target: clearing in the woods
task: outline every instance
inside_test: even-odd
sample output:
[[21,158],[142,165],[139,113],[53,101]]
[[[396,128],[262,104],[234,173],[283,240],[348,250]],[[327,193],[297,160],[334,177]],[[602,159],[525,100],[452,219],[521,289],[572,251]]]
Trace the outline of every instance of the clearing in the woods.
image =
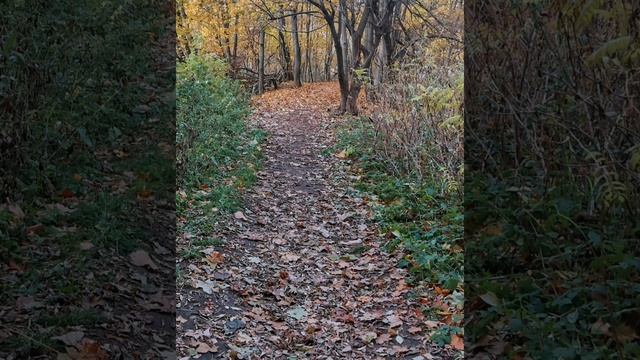
[[[268,134],[262,148],[263,162],[255,184],[244,193],[242,209],[221,218],[212,232],[216,242],[199,250],[206,255],[182,262],[177,301],[178,353],[180,358],[309,359],[367,359],[390,358],[415,359],[448,359],[460,354],[456,334],[452,344],[435,346],[429,335],[445,324],[424,318],[424,306],[447,308],[441,298],[422,296],[428,292],[407,285],[407,271],[396,266],[402,254],[387,253],[383,248],[384,241],[374,221],[368,197],[354,190],[350,161],[331,151],[337,127],[345,118],[333,116],[332,110],[340,99],[336,83],[318,83],[268,92],[254,99],[254,110],[251,121]],[[179,247],[190,239],[186,232],[178,241]]]

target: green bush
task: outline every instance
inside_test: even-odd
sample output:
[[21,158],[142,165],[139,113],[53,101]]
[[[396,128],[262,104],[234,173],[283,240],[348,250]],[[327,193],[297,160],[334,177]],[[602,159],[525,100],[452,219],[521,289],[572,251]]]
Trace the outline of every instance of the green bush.
[[180,256],[184,259],[200,256],[199,248],[211,241],[210,234],[217,226],[219,215],[238,210],[242,203],[241,193],[243,189],[254,183],[257,179],[255,173],[260,165],[260,146],[264,133],[250,126],[246,120],[250,112],[249,96],[237,81],[230,79],[227,75],[228,67],[226,63],[210,55],[192,55],[177,65],[176,159],[177,163],[177,182],[179,190],[176,196],[177,211],[180,218],[177,230],[179,234],[189,233],[189,243],[177,243]]
[[225,76],[227,68],[225,63],[211,56],[199,56],[191,55],[185,62],[178,64],[177,73],[178,74],[176,91],[177,99],[177,130],[176,135],[178,180],[181,187],[209,183],[234,167],[238,158],[247,150],[246,134],[247,130],[244,120],[249,113],[248,96],[242,90],[239,83],[230,79]]

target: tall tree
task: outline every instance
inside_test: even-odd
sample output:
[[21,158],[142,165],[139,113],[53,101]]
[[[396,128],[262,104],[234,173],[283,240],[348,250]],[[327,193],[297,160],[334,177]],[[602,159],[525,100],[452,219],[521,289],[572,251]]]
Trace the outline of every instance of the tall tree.
[[287,44],[284,32],[286,28],[286,19],[281,9],[280,13],[280,17],[278,20],[278,38],[280,50],[281,64],[285,79],[289,80],[293,80],[293,74],[291,64],[290,53]]
[[[340,111],[355,114],[359,112],[357,103],[358,97],[363,85],[363,71],[369,68],[381,39],[383,35],[391,31],[391,21],[394,10],[400,0],[387,0],[385,6],[380,9],[378,0],[366,0],[361,3],[351,3],[349,7],[346,0],[340,0],[338,11],[332,3],[319,0],[307,0],[321,12],[331,32],[334,41],[335,47],[341,96]],[[342,35],[344,30],[340,25],[336,29],[336,10],[345,21],[344,24],[351,35],[350,68],[345,67],[345,55],[348,51],[346,46],[342,43]],[[366,26],[370,21],[373,28],[373,37],[369,47],[373,50],[369,51],[362,43]]]
[[333,53],[333,39],[329,31],[327,31],[326,38],[327,45],[326,52],[325,62],[324,65],[325,81],[330,81],[332,78],[332,61],[334,56]]
[[311,38],[311,25],[313,17],[309,14],[307,14],[306,33],[305,57],[305,61],[307,70],[307,78],[309,82],[314,82],[313,73],[312,53]]
[[293,78],[295,86],[299,87],[302,86],[301,77],[301,51],[298,30],[298,15],[297,10],[298,9],[294,8],[291,18],[291,28],[293,47],[294,51],[293,68]]
[[265,84],[264,85],[265,69],[265,27],[261,25],[259,35],[259,52],[258,75],[258,93],[261,94],[264,92],[264,88]]

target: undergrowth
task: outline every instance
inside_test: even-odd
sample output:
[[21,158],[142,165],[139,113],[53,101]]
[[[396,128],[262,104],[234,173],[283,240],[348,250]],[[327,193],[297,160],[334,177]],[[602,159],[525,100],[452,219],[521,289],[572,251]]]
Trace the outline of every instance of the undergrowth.
[[386,239],[385,247],[390,252],[398,250],[405,254],[397,265],[408,270],[411,276],[406,283],[418,285],[426,285],[439,294],[446,295],[446,301],[452,307],[453,312],[446,311],[428,306],[422,308],[425,317],[434,320],[443,321],[447,324],[440,327],[430,335],[431,341],[440,346],[449,344],[455,336],[463,336],[461,309],[464,303],[463,276],[464,255],[462,245],[464,220],[461,194],[442,177],[432,176],[427,178],[414,175],[396,173],[389,167],[388,160],[376,154],[373,125],[364,119],[356,119],[340,129],[338,133],[337,150],[342,150],[344,156],[356,160],[352,167],[356,180],[355,188],[369,198],[375,211],[375,219]]
[[376,219],[381,225],[383,230],[388,236],[387,248],[392,251],[400,247],[409,254],[398,265],[408,268],[415,280],[439,284],[450,290],[455,290],[462,282],[462,272],[463,256],[461,244],[463,231],[463,217],[460,193],[452,192],[445,180],[436,177],[421,180],[409,175],[395,175],[388,167],[385,160],[375,154],[375,149],[371,147],[373,134],[371,123],[357,119],[340,129],[337,148],[344,149],[346,156],[357,159],[356,170],[358,179],[355,188],[370,196],[376,205]]
[[179,236],[187,240],[180,252],[181,258],[196,258],[202,256],[201,248],[220,245],[220,241],[213,236],[220,215],[236,211],[241,207],[241,192],[254,183],[261,161],[260,144],[266,136],[264,132],[250,127],[245,120],[250,113],[249,98],[238,82],[230,79],[226,76],[227,66],[224,62],[211,56],[197,56],[193,55],[178,65],[177,96],[177,132],[176,136],[177,152],[178,183],[179,189],[176,196],[179,219]]
[[637,2],[564,1],[544,0],[535,3],[514,1],[507,7],[501,2],[487,1],[469,11],[478,30],[466,38],[470,56],[464,63],[468,68],[469,97],[464,106],[468,111],[465,144],[467,150],[465,188],[466,304],[466,343],[472,352],[487,352],[498,358],[565,359],[640,359],[640,250],[638,246],[640,235],[639,112],[635,106],[640,92],[640,70],[638,32]]
[[[28,310],[28,316],[14,322],[15,328],[6,342],[0,342],[0,358],[9,350],[21,359],[52,352],[37,346],[22,333],[37,339],[64,334],[73,323],[25,321],[38,318],[48,305],[60,311],[79,303],[85,304],[90,292],[117,281],[114,264],[121,264],[119,258],[103,256],[108,253],[123,256],[134,249],[146,246],[151,230],[167,226],[159,220],[145,217],[158,202],[165,202],[162,213],[172,212],[170,203],[175,193],[174,155],[171,149],[174,136],[174,102],[172,94],[175,73],[166,40],[168,26],[173,23],[167,11],[152,0],[112,4],[94,0],[83,2],[4,2],[0,6],[0,155],[0,265],[3,270],[0,292],[0,304],[13,306],[19,298],[32,297],[46,306]],[[88,277],[85,272],[99,262],[106,272]],[[65,298],[63,305],[46,302],[57,297]],[[90,251],[80,249],[81,244],[97,248]]]

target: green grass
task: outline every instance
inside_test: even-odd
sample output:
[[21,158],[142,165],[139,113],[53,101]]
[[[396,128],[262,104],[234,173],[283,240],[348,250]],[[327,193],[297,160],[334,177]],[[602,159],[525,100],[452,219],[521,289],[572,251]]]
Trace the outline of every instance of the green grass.
[[337,144],[333,151],[345,150],[346,154],[356,160],[360,180],[355,184],[355,188],[365,194],[369,194],[375,201],[376,219],[388,237],[386,247],[390,252],[400,248],[408,254],[398,265],[409,269],[415,281],[425,281],[438,284],[453,291],[462,283],[463,273],[463,257],[461,245],[463,230],[463,219],[461,198],[458,194],[448,192],[448,186],[432,181],[419,181],[409,175],[403,176],[394,175],[389,169],[385,159],[377,156],[373,147],[373,130],[367,122],[355,119],[339,131]]

